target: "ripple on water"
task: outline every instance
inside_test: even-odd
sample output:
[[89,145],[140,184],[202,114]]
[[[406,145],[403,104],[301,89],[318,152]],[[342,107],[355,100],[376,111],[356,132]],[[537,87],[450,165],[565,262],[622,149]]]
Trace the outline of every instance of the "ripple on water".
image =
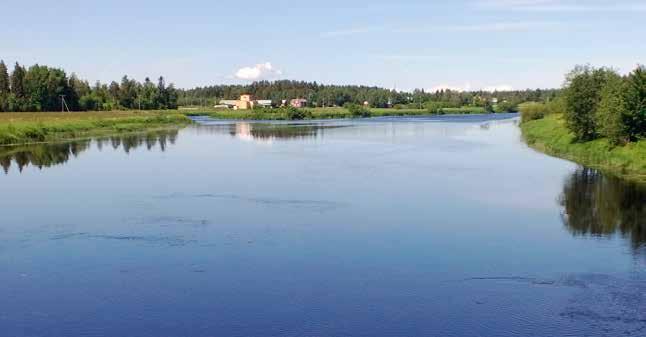
[[[621,277],[603,274],[566,274],[554,279],[542,279],[531,277],[501,276],[471,277],[463,281],[507,282],[522,283],[533,286],[576,289],[558,313],[560,318],[569,322],[577,323],[581,330],[573,331],[561,331],[559,335],[584,336],[646,336],[646,274],[636,273],[625,277]],[[520,323],[514,326],[522,327],[524,322],[531,326],[532,317],[524,317],[519,313],[512,313],[510,319]],[[475,304],[488,304],[488,300],[477,300]],[[497,312],[503,308],[492,309]],[[539,306],[546,303],[534,303]]]

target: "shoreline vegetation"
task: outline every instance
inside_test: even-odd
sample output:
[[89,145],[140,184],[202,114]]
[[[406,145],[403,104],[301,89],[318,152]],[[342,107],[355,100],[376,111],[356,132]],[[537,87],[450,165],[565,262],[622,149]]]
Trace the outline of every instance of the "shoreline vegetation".
[[365,118],[369,117],[424,116],[450,114],[486,114],[485,109],[476,107],[452,108],[446,108],[436,112],[425,109],[406,109],[384,108],[366,108],[356,105],[345,108],[338,107],[322,108],[307,108],[303,109],[287,108],[264,109],[242,110],[220,109],[208,109],[180,110],[182,114],[193,117],[198,116],[207,116],[214,119],[241,120],[312,120],[335,119]]
[[109,112],[79,112],[63,113],[59,112],[17,113],[0,113],[0,146],[8,146],[74,140],[89,137],[114,135],[135,132],[177,128],[193,123],[188,117],[180,113],[167,111],[113,111]]
[[642,183],[646,183],[646,68],[640,65],[628,75],[622,76],[610,68],[595,68],[588,66],[578,66],[566,76],[565,86],[557,98],[547,102],[530,102],[519,105],[521,116],[521,129],[525,141],[533,148],[550,155],[566,159],[597,169],[606,173]]
[[642,140],[621,146],[612,145],[605,137],[586,142],[577,142],[574,134],[567,129],[564,114],[552,114],[543,118],[522,123],[521,128],[524,139],[529,146],[534,149],[552,156],[572,161],[585,166],[597,169],[605,173],[640,183],[646,183],[646,140]]
[[350,106],[346,108],[325,108],[303,109],[287,108],[243,110],[227,110],[205,109],[188,110],[116,111],[72,112],[24,112],[0,113],[0,146],[10,146],[73,140],[87,137],[117,135],[126,133],[164,129],[179,128],[194,122],[188,117],[205,116],[216,119],[247,120],[296,120],[341,119],[392,116],[424,116],[442,114],[480,114],[486,112],[482,109],[469,107],[463,108],[450,108],[440,112],[431,112],[425,109],[369,109],[358,106]]

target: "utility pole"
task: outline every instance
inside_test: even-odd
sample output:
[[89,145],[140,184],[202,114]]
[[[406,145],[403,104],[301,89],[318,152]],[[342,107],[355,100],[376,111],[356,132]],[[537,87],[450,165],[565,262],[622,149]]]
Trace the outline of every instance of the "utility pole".
[[70,111],[66,103],[65,98],[66,95],[60,95],[61,99],[61,112],[65,112],[66,108],[68,113]]

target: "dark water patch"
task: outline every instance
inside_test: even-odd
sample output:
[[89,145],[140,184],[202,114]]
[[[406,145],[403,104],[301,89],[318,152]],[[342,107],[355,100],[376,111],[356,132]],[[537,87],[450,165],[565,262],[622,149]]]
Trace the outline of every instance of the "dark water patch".
[[646,186],[625,181],[615,177],[604,175],[596,170],[585,168],[579,168],[566,180],[560,200],[560,204],[563,208],[562,215],[563,222],[568,230],[575,236],[609,238],[618,235],[627,240],[635,253],[643,252],[641,248],[646,242]]
[[174,144],[177,138],[178,130],[161,130],[152,132],[139,133],[66,142],[37,144],[20,146],[4,146],[0,147],[0,165],[6,174],[8,175],[13,162],[21,173],[25,167],[31,165],[41,170],[47,168],[63,164],[89,150],[94,143],[99,151],[106,146],[110,146],[116,150],[120,148],[126,153],[130,153],[134,149],[145,146],[149,151],[158,146],[161,151],[165,151],[169,144]]

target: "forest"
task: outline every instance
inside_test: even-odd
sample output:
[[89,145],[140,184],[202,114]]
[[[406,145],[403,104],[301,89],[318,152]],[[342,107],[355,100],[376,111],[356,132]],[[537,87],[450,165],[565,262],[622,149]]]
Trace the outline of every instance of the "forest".
[[87,80],[81,80],[74,74],[68,76],[64,70],[36,64],[27,68],[17,63],[10,73],[4,61],[0,61],[0,112],[22,112],[59,111],[63,110],[76,111],[95,111],[130,110],[135,109],[144,110],[177,109],[178,93],[173,84],[167,85],[163,76],[159,77],[155,84],[148,77],[142,83],[124,76],[119,83],[114,81],[109,84],[97,82],[91,86]]
[[86,80],[79,79],[73,72],[69,77],[63,69],[35,64],[28,68],[16,63],[11,72],[4,62],[0,60],[0,112],[76,111],[151,110],[175,109],[179,106],[213,106],[223,99],[238,99],[242,93],[252,94],[261,99],[267,99],[277,102],[294,98],[304,98],[308,100],[308,107],[340,107],[367,102],[372,108],[425,109],[432,113],[445,109],[469,107],[482,108],[487,112],[514,112],[519,104],[525,102],[549,102],[560,95],[560,89],[532,89],[500,92],[441,90],[430,92],[418,88],[411,92],[392,90],[374,86],[352,85],[331,85],[292,80],[258,81],[248,84],[226,84],[177,90],[173,84],[167,85],[163,75],[154,82],[148,77],[142,83],[123,75],[121,82],[113,81],[109,84],[97,82],[92,85]]
[[378,108],[394,107],[409,108],[431,108],[438,106],[445,108],[454,108],[467,106],[490,107],[494,105],[495,99],[499,102],[506,102],[510,111],[520,103],[530,101],[545,102],[557,96],[560,90],[554,89],[543,89],[497,92],[441,90],[434,92],[428,92],[422,89],[417,89],[411,92],[400,91],[371,86],[349,85],[328,85],[311,82],[284,80],[277,81],[259,81],[246,85],[217,85],[184,90],[179,90],[178,104],[183,106],[196,105],[208,106],[216,104],[220,99],[237,99],[241,94],[246,93],[252,94],[261,99],[270,99],[277,102],[294,98],[304,98],[308,100],[309,107],[321,107],[344,106],[348,103],[355,104],[362,104],[367,101],[371,107]]

